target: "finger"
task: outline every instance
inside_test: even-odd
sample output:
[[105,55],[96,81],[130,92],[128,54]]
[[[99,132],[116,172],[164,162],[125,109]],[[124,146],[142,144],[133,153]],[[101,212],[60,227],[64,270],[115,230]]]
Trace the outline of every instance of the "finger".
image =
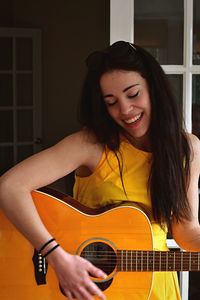
[[73,300],[74,299],[71,293],[72,292],[67,291],[66,293],[65,291],[65,296],[67,296],[68,300]]
[[75,299],[80,300],[85,300],[85,299],[89,300],[93,300],[93,298],[91,294],[82,286],[80,286],[77,291],[76,289],[74,292]]
[[91,281],[88,285],[87,288],[89,292],[93,295],[95,295],[101,299],[104,299],[102,300],[106,299],[106,297],[103,293],[98,287],[98,286]]
[[97,278],[99,278],[97,277],[101,278],[105,279],[107,276],[107,274],[100,269],[96,267],[90,263],[89,263],[88,267],[90,268],[88,270],[91,275]]
[[[100,299],[105,300],[106,298],[104,294],[94,282],[88,278],[89,279],[86,279],[84,283],[78,287],[78,292],[82,295],[80,296],[85,297],[87,298],[82,298],[87,300],[91,299],[95,299],[91,296],[96,296]],[[89,296],[91,298],[88,298],[88,294]]]
[[59,287],[61,292],[65,297],[66,295],[65,293],[64,290],[60,284],[59,283]]

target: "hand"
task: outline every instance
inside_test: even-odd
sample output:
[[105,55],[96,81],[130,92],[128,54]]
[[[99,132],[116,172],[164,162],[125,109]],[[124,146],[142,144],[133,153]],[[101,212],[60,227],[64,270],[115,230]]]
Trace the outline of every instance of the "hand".
[[96,267],[88,261],[83,258],[76,255],[72,255],[66,252],[62,248],[58,247],[53,253],[48,256],[48,260],[49,264],[51,264],[55,271],[57,275],[61,288],[62,292],[67,296],[69,300],[73,299],[82,300],[92,300],[95,295],[101,300],[105,300],[106,298],[102,291],[98,287],[90,278],[89,274],[94,277],[99,278],[106,278],[107,275],[101,270]]

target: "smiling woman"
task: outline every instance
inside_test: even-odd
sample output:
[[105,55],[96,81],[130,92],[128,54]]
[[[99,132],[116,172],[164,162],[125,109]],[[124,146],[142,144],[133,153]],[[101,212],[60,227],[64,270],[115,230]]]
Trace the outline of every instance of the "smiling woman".
[[[62,291],[68,299],[89,300],[96,296],[100,299],[115,299],[136,300],[140,299],[161,300],[176,300],[180,299],[177,275],[171,264],[172,258],[167,253],[167,272],[159,272],[162,268],[163,251],[168,252],[166,241],[167,231],[171,230],[175,240],[186,250],[200,251],[200,227],[198,221],[198,180],[200,172],[200,142],[196,136],[186,133],[182,126],[182,120],[165,74],[156,60],[143,48],[120,40],[102,51],[93,52],[86,60],[88,69],[83,87],[79,112],[79,119],[84,129],[65,138],[54,146],[27,159],[5,173],[0,180],[0,201],[2,209],[8,217],[37,250],[38,255],[43,257],[55,271]],[[40,211],[34,203],[32,191],[49,184],[75,170],[74,198],[81,204],[93,209],[93,214],[85,228],[82,222],[72,221],[62,209],[46,212],[51,226],[45,226],[40,218]],[[151,238],[152,242],[144,247],[140,242],[142,236],[146,234],[144,223],[138,225],[135,245],[132,230],[136,228],[137,218],[127,212],[119,228],[115,225],[123,218],[118,214],[112,214],[105,223],[105,212],[108,208],[126,205],[127,201],[138,205],[147,213],[148,217],[145,222],[152,225]],[[133,263],[129,264],[135,254],[137,268],[155,271],[152,282],[148,288],[142,285],[141,275],[129,280],[130,273],[124,271],[133,269]],[[73,252],[64,250],[65,246],[62,236],[63,231],[68,238],[71,233],[77,246]],[[153,257],[159,257],[159,268],[146,258],[151,254],[142,250],[154,250]],[[67,235],[64,228],[60,228],[59,210],[67,219]],[[47,295],[48,300],[61,299],[54,292]],[[110,240],[112,233],[115,237],[119,232],[121,236],[114,244]],[[94,216],[100,208],[103,218],[97,217],[100,223],[96,222]],[[106,260],[112,268],[110,272],[102,266]],[[127,241],[124,250],[119,242]],[[90,260],[90,255],[95,256],[94,265]],[[47,208],[49,202],[43,201],[43,205]],[[75,236],[74,231],[78,227],[79,234]],[[100,257],[100,262],[95,266],[96,259]],[[84,257],[79,255],[83,249]],[[70,206],[76,201],[71,199]],[[121,287],[117,289],[121,278]],[[100,229],[97,235],[95,229]],[[67,238],[67,245],[71,244]],[[112,285],[110,294],[110,280]],[[42,294],[41,300],[45,298]]]
[[100,80],[100,84],[104,100],[108,111],[113,120],[123,128],[125,132],[129,133],[132,138],[132,143],[136,146],[142,150],[149,151],[150,144],[149,143],[148,132],[150,123],[151,113],[151,106],[147,82],[139,73],[132,71],[113,70],[102,75]]

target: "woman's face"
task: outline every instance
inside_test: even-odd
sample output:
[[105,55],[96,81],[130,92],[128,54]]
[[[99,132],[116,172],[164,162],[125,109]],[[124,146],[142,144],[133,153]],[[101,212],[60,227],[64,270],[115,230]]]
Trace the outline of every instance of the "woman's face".
[[133,139],[133,143],[140,148],[145,148],[149,146],[148,132],[150,124],[151,114],[151,103],[149,94],[148,87],[146,80],[138,73],[133,71],[118,70],[114,70],[103,74],[100,80],[100,85],[102,93],[108,112],[115,122],[119,124]]

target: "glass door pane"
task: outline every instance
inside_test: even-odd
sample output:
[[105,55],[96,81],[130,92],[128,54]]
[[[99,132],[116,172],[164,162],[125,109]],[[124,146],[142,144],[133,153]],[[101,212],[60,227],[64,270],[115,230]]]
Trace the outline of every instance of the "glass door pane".
[[13,147],[11,146],[7,146],[3,147],[0,147],[0,175],[1,175],[6,171],[13,166],[14,162],[13,155]]
[[12,38],[8,37],[0,37],[0,70],[5,70],[7,71],[12,69],[13,62],[12,49],[12,45],[13,43]]
[[0,134],[0,143],[12,143],[13,141],[14,132],[13,131],[13,111],[11,110],[1,110],[0,113],[0,129],[1,127]]
[[198,0],[194,0],[193,5],[193,64],[196,65],[200,65],[200,1]]
[[28,109],[26,110],[21,110],[21,109],[17,111],[17,142],[28,142],[33,143],[33,111]]
[[32,70],[32,62],[33,58],[32,53],[32,38],[24,37],[25,38],[18,37],[20,38],[16,38],[16,69],[19,70]]
[[16,77],[16,86],[17,92],[16,90],[17,95],[16,96],[17,100],[17,105],[22,106],[33,105],[33,81],[32,74],[17,74]]
[[195,135],[199,137],[200,140],[200,75],[193,75],[192,78],[193,78],[192,87],[193,91],[192,106],[192,131]]
[[170,74],[170,75],[168,74],[167,76],[171,85],[172,89],[178,104],[182,112],[183,102],[182,104],[183,94],[183,76],[181,75]]
[[0,76],[0,109],[3,106],[12,106],[13,104],[13,75],[11,74],[5,74],[1,73]]
[[135,0],[134,3],[135,7],[134,8],[135,17],[134,15],[134,39],[135,43],[142,46],[152,53],[157,60],[158,60],[160,64],[164,65],[168,64],[181,65],[183,64],[183,42],[184,20],[184,0],[151,0],[153,1],[145,0]]

